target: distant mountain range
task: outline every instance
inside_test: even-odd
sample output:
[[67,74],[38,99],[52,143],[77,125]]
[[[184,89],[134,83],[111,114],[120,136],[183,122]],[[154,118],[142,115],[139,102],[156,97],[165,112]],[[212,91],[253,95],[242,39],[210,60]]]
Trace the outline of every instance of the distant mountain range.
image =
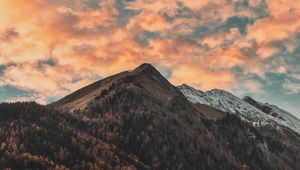
[[50,105],[42,106],[33,102],[27,103],[6,103],[0,104],[0,169],[10,168],[15,169],[153,169],[201,169],[205,170],[210,169],[263,169],[267,170],[272,169],[300,169],[300,121],[291,114],[273,105],[260,103],[249,97],[241,99],[224,90],[214,90],[203,92],[186,85],[175,87],[166,79],[150,64],[144,64],[131,71],[126,71],[101,80],[79,90]]

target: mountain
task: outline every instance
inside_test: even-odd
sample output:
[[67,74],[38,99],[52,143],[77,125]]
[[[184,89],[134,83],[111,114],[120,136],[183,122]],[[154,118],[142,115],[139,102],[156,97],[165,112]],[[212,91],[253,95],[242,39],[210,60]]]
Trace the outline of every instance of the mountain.
[[172,85],[151,65],[146,63],[147,64],[143,64],[132,71],[127,71],[117,74],[94,83],[88,86],[78,90],[71,94],[54,103],[53,106],[60,109],[69,111],[80,110],[84,109],[93,101],[107,97],[111,97],[111,91],[113,95],[120,89],[127,91],[132,91],[137,92],[142,90],[147,91],[147,95],[151,95],[151,97],[155,97],[157,101],[161,100],[168,101],[172,99],[172,96],[180,96],[184,98],[178,89]]
[[250,104],[263,112],[268,115],[271,115],[275,121],[279,124],[292,129],[293,130],[299,133],[300,133],[300,120],[296,117],[290,113],[282,109],[275,105],[271,105],[267,103],[262,103],[258,102],[252,98],[248,96],[247,96],[242,99]]
[[[188,94],[190,90],[185,91],[174,86],[166,79],[150,64],[143,64],[133,70],[120,73],[94,83],[79,90],[50,105],[44,106],[32,102],[28,103],[0,103],[0,169],[111,169],[228,169],[232,170],[237,169],[300,169],[300,135],[288,129],[279,130],[270,126],[253,126],[252,122],[241,116],[238,111],[230,115],[227,111],[236,110],[227,108],[230,103],[222,100],[227,100],[228,91],[216,90],[210,93],[217,99],[192,95],[195,100],[199,98],[208,103],[200,104],[192,101]],[[209,105],[209,102],[222,103],[222,109]],[[259,110],[247,102],[240,100],[252,109]],[[225,97],[219,99],[219,93]],[[202,96],[207,94],[199,91]]]
[[291,114],[281,109],[274,105],[264,104],[260,103],[256,101],[252,98],[248,96],[244,97],[244,99],[241,99],[226,91],[218,89],[214,89],[206,92],[203,92],[187,85],[183,84],[183,85],[178,87],[187,98],[187,99],[193,103],[199,103],[207,105],[219,110],[233,114],[238,115],[243,119],[244,119],[251,123],[255,126],[264,126],[268,125],[277,128],[288,128],[300,134],[300,120]]

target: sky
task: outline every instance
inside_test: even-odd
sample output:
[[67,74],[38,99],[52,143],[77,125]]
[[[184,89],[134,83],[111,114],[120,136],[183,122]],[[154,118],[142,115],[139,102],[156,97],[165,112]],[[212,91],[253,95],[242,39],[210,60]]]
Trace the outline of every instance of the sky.
[[260,101],[275,104],[300,118],[300,1],[272,0],[126,0],[0,0],[0,102],[6,102],[34,100],[43,104],[52,102],[90,83],[121,71],[132,69],[145,62],[153,64],[167,79],[175,85],[179,85],[185,83],[204,91],[216,88],[227,90],[240,97],[249,95]]

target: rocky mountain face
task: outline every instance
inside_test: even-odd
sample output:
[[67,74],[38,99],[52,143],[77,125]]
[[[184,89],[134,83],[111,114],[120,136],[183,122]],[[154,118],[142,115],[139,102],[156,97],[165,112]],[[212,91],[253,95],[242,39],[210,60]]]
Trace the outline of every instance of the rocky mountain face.
[[252,98],[248,96],[244,97],[243,100],[247,102],[253,106],[260,110],[264,113],[268,115],[271,115],[276,120],[281,120],[277,122],[280,123],[282,123],[284,127],[285,126],[292,129],[297,132],[300,133],[300,120],[296,117],[284,110],[280,108],[275,105],[271,105],[267,103],[261,103],[256,101]]
[[300,120],[291,114],[281,109],[274,105],[266,104],[261,103],[256,101],[251,97],[247,96],[241,99],[226,91],[218,89],[214,89],[206,92],[203,92],[185,84],[178,87],[190,102],[194,103],[198,103],[210,106],[218,110],[239,116],[240,118],[244,119],[255,126],[271,126],[278,129],[287,128],[299,134],[300,134]]
[[151,64],[143,64],[134,70],[123,72],[94,83],[71,94],[51,105],[43,106],[33,103],[0,104],[0,169],[10,168],[15,169],[231,169],[300,169],[300,135],[287,127],[279,129],[272,126],[257,126],[252,123],[260,120],[256,115],[249,118],[241,112],[245,108],[237,106],[242,102],[248,107],[248,114],[262,114],[266,117],[273,117],[271,112],[266,114],[247,102],[233,96],[229,97],[227,92],[219,90],[214,90],[208,93],[200,92],[186,85],[178,88],[169,83]]

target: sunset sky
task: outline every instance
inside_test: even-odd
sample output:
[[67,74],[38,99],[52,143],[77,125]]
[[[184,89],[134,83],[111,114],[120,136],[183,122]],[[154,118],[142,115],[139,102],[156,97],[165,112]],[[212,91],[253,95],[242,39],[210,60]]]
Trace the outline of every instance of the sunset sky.
[[300,117],[300,1],[276,0],[27,0],[0,0],[0,102],[34,100],[44,104],[56,100],[77,89],[95,81],[118,72],[132,69],[140,64],[145,62],[153,64],[170,81],[176,85],[185,83],[204,91],[216,88],[225,89],[240,97],[248,94],[261,101],[275,104]]

